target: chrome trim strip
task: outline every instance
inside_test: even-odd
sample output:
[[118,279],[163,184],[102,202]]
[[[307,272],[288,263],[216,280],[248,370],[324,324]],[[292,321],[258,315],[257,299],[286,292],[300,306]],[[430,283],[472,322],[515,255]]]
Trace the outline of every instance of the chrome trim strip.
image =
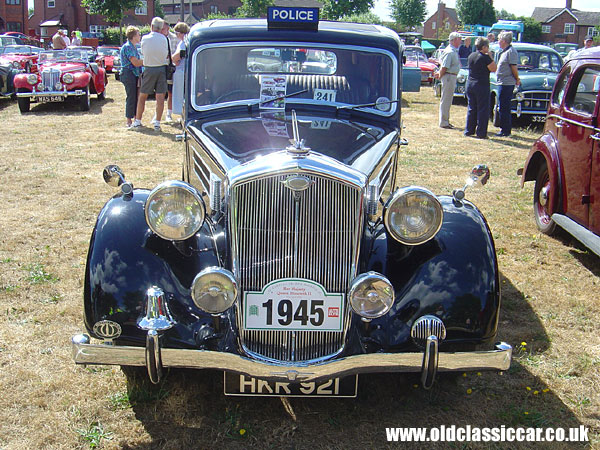
[[595,127],[581,122],[566,118],[562,116],[554,114],[550,114],[546,116],[548,117],[546,118],[552,118],[556,119],[584,128],[589,129],[596,132],[600,132],[600,128]]
[[[386,372],[420,372],[423,364],[423,353],[375,353],[350,356],[314,365],[280,365],[257,361],[235,354],[201,350],[177,349],[162,348],[161,353],[163,367],[223,370],[261,378],[277,380],[287,380],[294,374],[298,380],[309,381],[361,373]],[[72,339],[73,360],[77,364],[96,364],[142,366],[146,366],[145,347],[113,346],[89,343],[89,337],[85,335],[75,335]],[[439,353],[438,371],[507,370],[510,366],[512,347],[508,344],[502,342],[497,344],[495,350],[488,351]]]

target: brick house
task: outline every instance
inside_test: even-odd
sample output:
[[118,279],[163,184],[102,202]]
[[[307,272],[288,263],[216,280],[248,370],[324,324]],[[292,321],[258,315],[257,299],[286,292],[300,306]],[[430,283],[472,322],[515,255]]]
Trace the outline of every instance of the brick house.
[[441,32],[445,35],[460,28],[460,23],[455,9],[446,7],[445,3],[439,1],[438,6],[438,10],[424,22],[423,31],[423,38],[428,39],[440,39]]
[[26,33],[28,12],[28,5],[27,0],[0,0],[0,34],[10,31],[16,31]]
[[[192,24],[197,22],[205,18],[210,14],[222,13],[221,14],[233,15],[238,7],[242,5],[241,0],[184,0],[184,19],[187,23]],[[165,20],[172,25],[181,20],[181,0],[160,0],[160,4],[165,16]],[[190,11],[190,4],[191,6],[191,14]]]
[[[78,29],[83,32],[99,32],[108,27],[118,25],[106,22],[101,15],[89,15],[79,0],[34,0],[34,13],[29,19],[29,29],[46,41],[60,28],[70,31]],[[155,12],[153,0],[142,0],[142,6],[130,11],[126,11],[123,21],[124,26],[131,24],[138,26],[150,24]],[[15,1],[13,0],[0,0],[1,1]]]
[[600,12],[592,12],[580,11],[572,8],[572,0],[566,0],[566,4],[565,8],[555,8],[535,7],[532,18],[541,23],[542,27],[542,33],[540,39],[543,42],[556,43],[576,43],[582,46],[584,38],[588,36],[596,36],[600,33],[594,28],[600,24]]

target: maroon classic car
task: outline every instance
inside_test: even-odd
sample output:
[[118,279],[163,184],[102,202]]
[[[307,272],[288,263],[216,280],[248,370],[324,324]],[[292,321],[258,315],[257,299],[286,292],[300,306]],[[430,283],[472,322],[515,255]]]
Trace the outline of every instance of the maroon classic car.
[[528,156],[522,176],[522,182],[535,181],[533,204],[535,219],[538,227],[543,233],[552,234],[558,224],[600,257],[600,97],[600,46],[586,50],[581,50],[563,66],[554,86],[543,135],[536,141]]
[[108,73],[114,73],[119,71],[120,67],[120,59],[119,57],[120,47],[116,46],[99,46],[97,49],[98,55],[104,56],[104,60],[106,69]]
[[20,74],[15,76],[14,83],[17,93],[17,98],[20,111],[24,113],[29,111],[31,101],[44,102],[62,102],[69,98],[75,98],[82,111],[90,110],[90,94],[96,94],[99,100],[105,98],[106,78],[105,69],[94,62],[90,62],[86,51],[75,49],[43,51],[39,57],[37,74]]
[[27,45],[9,45],[0,48],[0,61],[10,64],[15,69],[27,72],[36,72],[38,59],[41,48]]

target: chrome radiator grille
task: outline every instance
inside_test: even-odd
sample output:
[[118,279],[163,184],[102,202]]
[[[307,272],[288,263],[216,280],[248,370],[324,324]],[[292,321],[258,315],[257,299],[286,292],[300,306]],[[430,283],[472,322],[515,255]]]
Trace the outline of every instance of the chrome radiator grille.
[[[295,192],[283,185],[288,175],[279,175],[257,179],[232,187],[232,234],[234,241],[234,267],[242,291],[261,291],[265,285],[272,281],[283,278],[300,278],[312,280],[324,286],[328,293],[346,293],[355,269],[354,263],[358,250],[358,233],[362,216],[362,191],[354,186],[320,176],[308,175],[313,184],[306,191]],[[345,332],[292,331],[280,330],[259,331],[241,329],[241,340],[246,349],[263,357],[280,361],[307,361],[334,354],[343,347]],[[243,311],[243,305],[239,302],[238,315]]]
[[41,76],[42,83],[44,86],[44,90],[51,91],[55,89],[55,85],[60,81],[60,71],[55,69],[46,69],[42,71]]

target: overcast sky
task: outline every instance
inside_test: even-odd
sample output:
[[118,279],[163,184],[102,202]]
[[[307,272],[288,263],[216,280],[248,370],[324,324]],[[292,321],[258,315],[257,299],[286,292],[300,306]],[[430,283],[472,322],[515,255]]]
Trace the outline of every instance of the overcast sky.
[[[504,9],[518,16],[531,16],[535,7],[551,7],[560,8],[566,6],[566,0],[536,0],[532,1],[516,0],[504,0],[500,1],[496,0],[494,3],[494,8],[499,10]],[[584,11],[600,11],[600,0],[572,0],[572,8]],[[391,20],[389,16],[389,0],[375,0],[375,7],[373,11],[384,20]],[[430,17],[437,10],[438,0],[426,0],[427,6],[427,13],[426,18]],[[456,4],[456,0],[445,0],[446,7],[454,8]]]

